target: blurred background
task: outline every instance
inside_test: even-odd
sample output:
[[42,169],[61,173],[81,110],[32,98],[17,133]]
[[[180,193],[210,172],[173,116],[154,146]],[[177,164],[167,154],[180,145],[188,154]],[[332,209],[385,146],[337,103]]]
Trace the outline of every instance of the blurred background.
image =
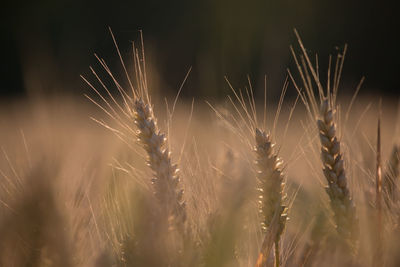
[[117,75],[122,74],[118,59],[108,28],[111,27],[118,41],[124,57],[129,61],[131,57],[131,41],[138,40],[139,30],[143,30],[147,58],[153,85],[164,94],[175,94],[190,66],[192,71],[182,93],[183,97],[210,98],[222,98],[230,91],[223,77],[228,77],[234,86],[241,87],[247,84],[246,74],[250,76],[255,89],[260,91],[264,85],[264,75],[267,75],[269,93],[278,94],[285,79],[287,67],[294,68],[288,45],[295,44],[293,28],[297,28],[311,56],[318,52],[321,72],[327,68],[329,54],[334,54],[347,43],[349,47],[344,70],[342,92],[352,92],[362,76],[367,76],[362,91],[366,94],[386,94],[398,97],[398,74],[400,58],[397,39],[399,23],[395,1],[331,1],[309,0],[298,1],[284,0],[277,1],[269,0],[211,0],[193,1],[181,0],[159,1],[152,0],[140,1],[75,1],[57,0],[17,1],[3,0],[0,11],[1,43],[1,76],[0,95],[2,100],[38,94],[53,95],[68,94],[80,96],[89,89],[78,75],[88,76],[90,72],[88,66],[96,64],[94,52],[103,57]]

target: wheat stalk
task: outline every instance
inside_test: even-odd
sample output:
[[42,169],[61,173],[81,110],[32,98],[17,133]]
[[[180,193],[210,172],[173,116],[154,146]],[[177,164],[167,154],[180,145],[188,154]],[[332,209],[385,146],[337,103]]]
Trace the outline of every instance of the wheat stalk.
[[[334,120],[334,115],[336,111],[336,99],[347,46],[346,45],[342,54],[338,54],[335,69],[332,88],[330,86],[330,74],[331,70],[329,65],[327,86],[325,91],[319,79],[318,66],[314,68],[299,35],[295,29],[297,39],[303,54],[302,61],[302,68],[291,46],[291,51],[294,58],[306,92],[306,96],[303,92],[302,93],[289,70],[290,77],[300,95],[302,100],[305,105],[312,120],[316,120],[319,132],[321,148],[321,156],[323,167],[323,172],[328,184],[326,191],[330,200],[330,205],[333,210],[337,231],[354,252],[356,248],[356,241],[358,237],[358,219],[356,215],[356,209],[350,194],[347,178],[345,173],[343,156],[341,150],[340,143],[336,134],[336,126]],[[317,87],[318,93],[318,97],[315,96],[311,81],[311,75]],[[318,102],[320,102],[320,109],[318,109]]]
[[262,245],[260,252],[257,258],[257,261],[255,267],[263,267],[267,266],[267,261],[270,251],[276,242],[275,241],[276,237],[280,230],[281,222],[280,224],[281,214],[278,212],[276,212],[273,217],[270,226],[266,231]]
[[383,256],[382,258],[383,250],[383,229],[382,206],[382,176],[381,153],[381,133],[380,118],[380,114],[378,119],[377,134],[377,140],[376,163],[376,198],[375,202],[376,208],[376,244],[375,253],[373,261],[375,266],[383,266]]
[[345,174],[343,157],[340,148],[340,143],[336,136],[336,127],[333,120],[334,114],[334,110],[327,99],[322,101],[321,110],[321,117],[317,121],[319,132],[321,147],[321,157],[323,165],[323,172],[328,184],[326,191],[330,199],[331,207],[334,213],[334,217],[338,233],[346,240],[353,244],[353,241],[357,239],[357,231],[358,219],[357,221],[355,206],[350,195],[350,192],[348,188],[346,174]]
[[[132,91],[132,95],[130,95],[123,89],[106,64],[104,60],[96,56],[101,66],[105,69],[115,85],[123,101],[123,104],[119,104],[104,83],[99,77],[95,71],[91,68],[93,73],[104,89],[111,100],[107,100],[89,81],[82,77],[100,98],[104,102],[105,106],[88,96],[87,97],[119,125],[119,129],[113,128],[102,121],[94,120],[112,131],[119,138],[129,146],[131,137],[135,132],[131,125],[132,119],[137,128],[137,137],[138,141],[147,152],[147,161],[148,165],[153,171],[154,176],[152,182],[154,189],[154,193],[160,204],[161,210],[169,222],[169,227],[183,227],[186,220],[186,214],[185,203],[183,200],[183,190],[181,188],[177,165],[172,164],[171,156],[169,151],[166,147],[166,138],[164,134],[160,132],[157,125],[157,121],[153,113],[147,86],[145,58],[143,44],[143,37],[141,34],[141,53],[133,44],[135,79],[133,82],[128,74],[127,69],[114,36],[110,29],[111,35],[123,68]],[[135,82],[137,86],[134,87]]]
[[257,156],[256,163],[259,170],[257,176],[259,183],[260,212],[263,218],[263,222],[262,222],[264,230],[270,228],[275,214],[278,214],[279,218],[279,225],[276,231],[276,235],[272,237],[275,244],[275,266],[280,266],[279,245],[280,237],[284,229],[287,218],[286,207],[283,203],[285,199],[283,192],[285,184],[282,170],[283,162],[273,151],[274,146],[269,135],[257,128],[255,134],[255,139],[256,143],[255,150]]
[[155,118],[150,104],[145,104],[143,100],[139,98],[135,100],[133,107],[135,123],[138,129],[138,140],[142,145],[146,151],[148,156],[147,162],[149,167],[153,170],[154,176],[152,180],[155,195],[168,217],[169,221],[174,223],[177,227],[182,228],[186,218],[185,202],[183,200],[183,189],[180,188],[180,182],[177,165],[172,164],[170,153],[166,147],[166,139],[164,134],[160,133],[157,126],[157,122]]

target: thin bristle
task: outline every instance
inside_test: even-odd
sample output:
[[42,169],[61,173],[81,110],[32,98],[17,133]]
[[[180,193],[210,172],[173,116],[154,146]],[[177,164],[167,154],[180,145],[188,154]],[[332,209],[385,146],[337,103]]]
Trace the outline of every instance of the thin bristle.
[[399,177],[400,171],[400,150],[398,145],[394,145],[391,154],[389,161],[386,168],[385,174],[383,175],[382,186],[382,190],[384,194],[384,198],[387,205],[390,210],[396,201],[398,196],[397,195],[398,190],[397,187],[397,182]]
[[377,144],[376,163],[376,205],[378,210],[381,211],[382,188],[382,184],[381,157],[381,143],[380,116],[378,120],[377,133]]
[[382,253],[383,255],[382,242],[383,221],[382,214],[382,183],[381,160],[381,129],[380,114],[378,118],[377,131],[377,140],[376,163],[376,202],[375,200],[377,217],[376,220],[377,220],[376,231],[376,244],[375,248],[374,262],[375,266],[382,266]]

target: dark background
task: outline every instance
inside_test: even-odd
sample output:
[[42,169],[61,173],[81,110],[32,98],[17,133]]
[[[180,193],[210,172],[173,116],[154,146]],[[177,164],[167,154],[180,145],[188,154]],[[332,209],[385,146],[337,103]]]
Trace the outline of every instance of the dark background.
[[287,67],[294,68],[288,45],[296,43],[293,28],[298,29],[310,54],[318,53],[320,60],[320,69],[326,69],[328,56],[347,43],[349,48],[344,70],[342,91],[352,90],[362,76],[366,76],[363,92],[398,96],[398,74],[400,58],[397,38],[399,25],[398,12],[394,1],[365,1],[273,0],[211,0],[193,1],[183,0],[161,1],[61,1],[40,0],[36,1],[3,1],[0,13],[1,41],[1,98],[5,99],[26,96],[37,91],[47,94],[67,93],[81,95],[88,89],[78,75],[89,75],[88,65],[95,65],[94,52],[99,53],[118,72],[118,59],[108,30],[111,26],[125,56],[130,57],[130,40],[138,40],[138,29],[143,30],[149,64],[159,79],[158,87],[168,93],[175,93],[191,65],[193,69],[182,96],[211,97],[221,97],[229,91],[223,76],[227,75],[234,85],[240,87],[246,84],[246,75],[249,74],[256,89],[263,88],[264,73],[268,78],[269,89],[279,91],[285,78]]

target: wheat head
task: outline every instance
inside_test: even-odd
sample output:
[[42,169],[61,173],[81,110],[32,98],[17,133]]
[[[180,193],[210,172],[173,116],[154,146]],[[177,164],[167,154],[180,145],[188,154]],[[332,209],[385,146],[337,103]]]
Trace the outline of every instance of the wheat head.
[[270,141],[270,136],[263,131],[256,129],[255,137],[256,143],[255,151],[257,155],[256,163],[258,167],[259,171],[257,176],[259,181],[259,185],[260,211],[263,217],[263,227],[267,229],[270,225],[276,211],[281,215],[280,224],[280,229],[278,232],[276,239],[278,240],[284,228],[287,217],[287,215],[283,212],[286,211],[286,207],[283,203],[285,199],[283,192],[285,184],[282,172],[283,161],[273,152],[274,144]]
[[[284,192],[285,181],[282,171],[283,162],[274,152],[274,145],[271,141],[270,135],[256,128],[255,135],[255,139],[256,143],[255,150],[257,156],[256,163],[259,171],[257,176],[259,183],[259,193],[260,212],[263,218],[262,226],[265,231],[271,227],[278,228],[271,233],[277,234],[271,238],[275,244],[275,266],[280,266],[279,244],[280,238],[284,230],[287,219],[287,208],[284,204],[285,197]],[[272,225],[275,217],[279,218],[274,220],[279,225]]]
[[330,105],[329,101],[326,99],[322,101],[321,108],[321,115],[317,122],[321,145],[321,157],[323,165],[323,172],[328,184],[326,191],[330,199],[331,207],[334,213],[334,217],[338,233],[345,239],[352,242],[357,239],[357,229],[358,221],[356,215],[356,210],[348,188],[347,180],[344,168],[344,163],[342,154],[340,150],[340,143],[336,136],[336,127],[333,120],[334,116],[334,110]]
[[150,105],[145,103],[141,98],[135,100],[133,107],[134,113],[134,121],[138,129],[138,140],[147,152],[148,157],[147,161],[149,166],[153,171],[154,177],[152,181],[154,188],[154,193],[159,202],[162,206],[165,213],[166,214],[171,227],[175,227],[182,228],[186,220],[185,202],[183,200],[183,189],[180,188],[180,182],[177,165],[172,164],[170,153],[166,147],[166,136],[158,130],[157,123]]

